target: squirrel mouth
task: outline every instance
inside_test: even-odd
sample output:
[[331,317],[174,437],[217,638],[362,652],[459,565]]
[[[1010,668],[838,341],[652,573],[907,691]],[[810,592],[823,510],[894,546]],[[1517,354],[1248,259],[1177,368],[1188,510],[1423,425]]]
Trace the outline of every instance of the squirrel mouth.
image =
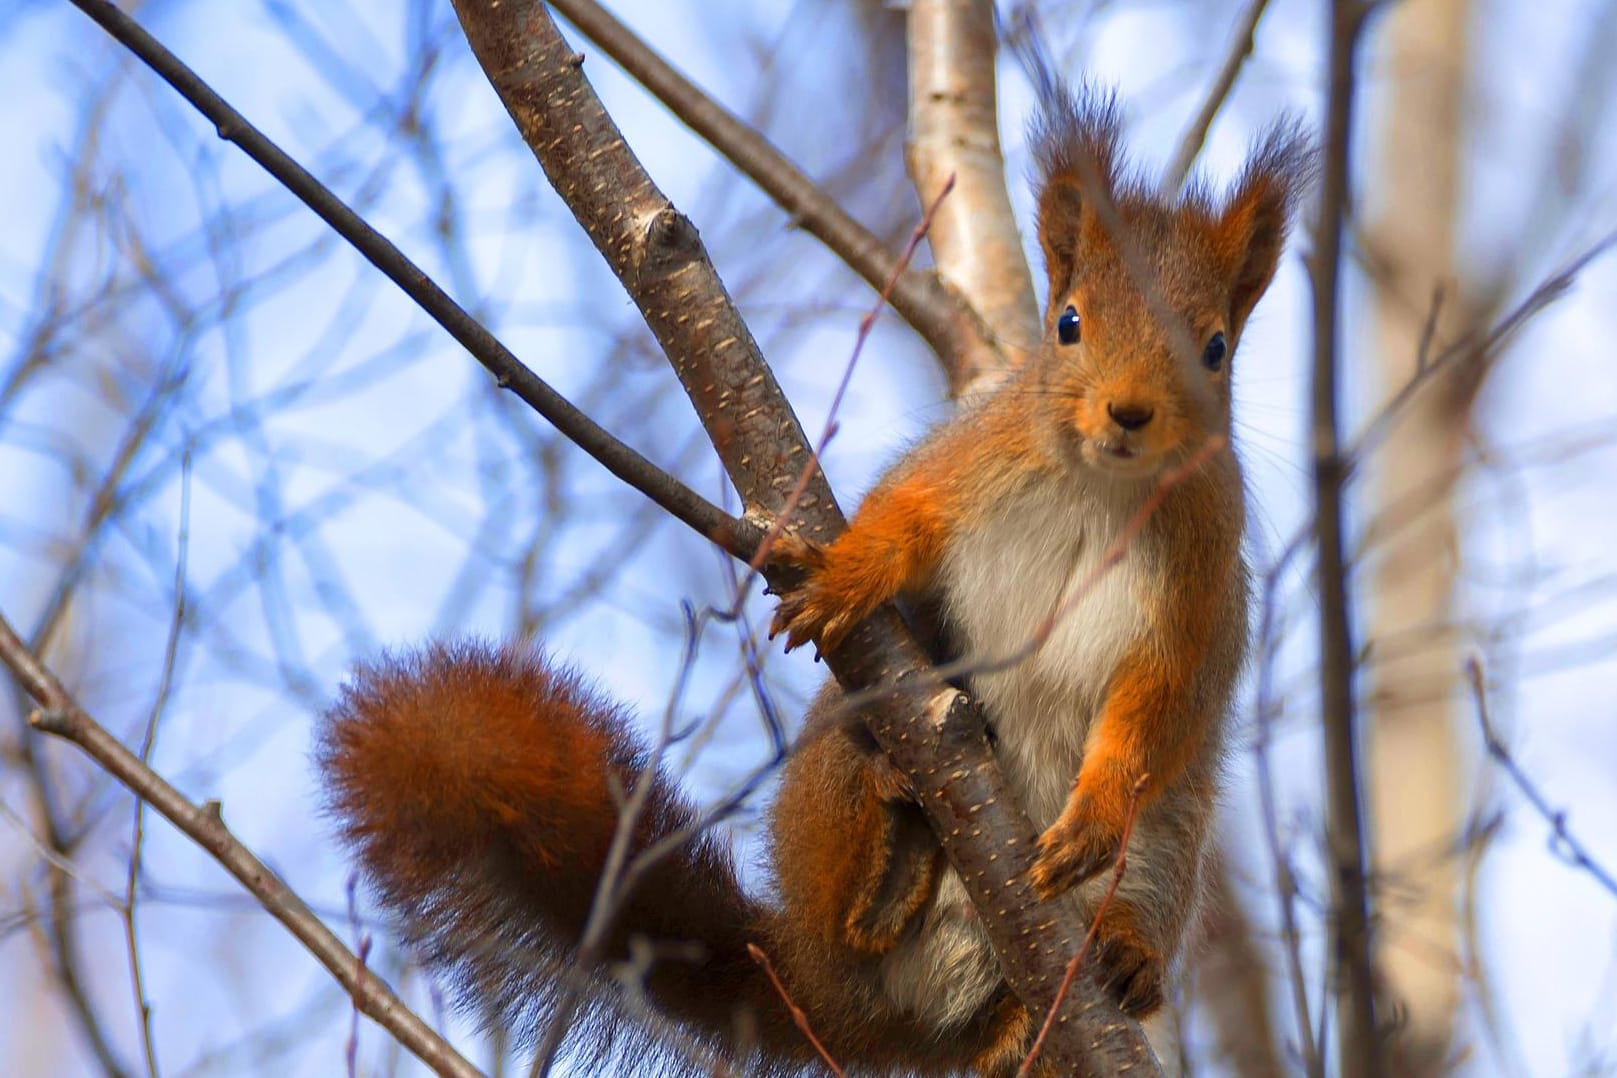
[[1115,438],[1104,438],[1090,441],[1085,456],[1091,466],[1119,478],[1136,479],[1156,474],[1161,463],[1156,454],[1149,452],[1146,447]]
[[1118,460],[1133,460],[1140,455],[1139,450],[1120,442],[1101,442],[1099,448],[1107,455]]

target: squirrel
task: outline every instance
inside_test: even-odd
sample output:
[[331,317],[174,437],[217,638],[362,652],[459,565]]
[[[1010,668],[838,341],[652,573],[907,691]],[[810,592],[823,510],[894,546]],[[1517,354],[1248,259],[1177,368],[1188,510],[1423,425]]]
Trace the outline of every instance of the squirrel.
[[[1126,873],[1099,920],[1089,962],[1126,1013],[1144,1018],[1160,1008],[1199,904],[1232,699],[1246,649],[1250,588],[1243,552],[1244,484],[1230,438],[1232,364],[1246,321],[1274,275],[1312,154],[1295,123],[1280,123],[1262,137],[1224,198],[1196,185],[1174,199],[1154,193],[1124,162],[1115,97],[1059,86],[1030,129],[1037,171],[1037,232],[1049,283],[1042,344],[991,396],[936,429],[885,473],[842,534],[822,548],[785,531],[772,555],[803,573],[779,604],[770,634],[830,651],[877,606],[902,597],[928,604],[983,707],[1006,778],[1041,832],[1032,881],[1041,900],[1074,901],[1092,919],[1133,812]],[[747,948],[757,944],[831,1058],[859,1073],[1011,1075],[1027,1053],[1039,1023],[1007,988],[981,925],[905,783],[831,682],[817,699],[784,768],[769,818],[767,895],[745,893],[727,852],[704,833],[673,843],[624,899],[601,944],[583,1039],[599,1047],[613,1028],[676,1029],[706,1050],[773,1074],[809,1064],[815,1051]],[[320,725],[317,760],[340,832],[406,939],[492,1018],[533,1033],[569,977],[628,788],[652,781],[630,852],[685,834],[697,813],[665,775],[649,775],[626,713],[532,647],[441,643],[360,667]],[[611,979],[634,960],[632,991]],[[682,947],[659,958],[645,944]]]

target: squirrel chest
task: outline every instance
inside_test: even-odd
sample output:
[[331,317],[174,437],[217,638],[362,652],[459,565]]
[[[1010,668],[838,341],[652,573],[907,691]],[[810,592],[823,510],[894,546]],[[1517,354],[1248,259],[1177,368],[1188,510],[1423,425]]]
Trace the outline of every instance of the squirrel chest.
[[[973,525],[951,535],[933,585],[962,658],[992,667],[968,678],[995,729],[998,755],[1008,781],[1041,831],[1060,815],[1083,756],[1085,742],[1118,664],[1149,630],[1147,615],[1161,577],[1152,567],[1154,543],[1148,529],[1128,538],[1124,531],[1151,487],[1068,473],[1039,477],[999,500]],[[953,868],[948,868],[914,941],[885,958],[882,978],[889,997],[906,1010],[930,1015],[941,1029],[964,1022],[986,1005],[1001,981],[989,942]]]
[[1069,795],[1091,725],[1119,662],[1149,629],[1147,617],[1162,575],[1151,570],[1153,539],[1148,529],[1125,539],[1124,531],[1151,484],[1117,482],[1078,474],[1044,475],[996,502],[974,527],[959,530],[950,540],[935,584],[963,657],[993,667],[969,678],[994,725],[998,753],[1008,778],[1041,831],[1059,815]]

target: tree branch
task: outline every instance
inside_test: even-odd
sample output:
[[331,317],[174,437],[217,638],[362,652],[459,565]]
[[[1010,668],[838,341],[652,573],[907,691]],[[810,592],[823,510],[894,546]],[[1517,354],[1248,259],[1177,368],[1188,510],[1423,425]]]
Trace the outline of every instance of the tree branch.
[[1358,737],[1353,684],[1354,661],[1343,542],[1343,489],[1348,468],[1340,444],[1337,398],[1339,287],[1342,236],[1348,207],[1349,158],[1355,89],[1353,63],[1365,13],[1364,0],[1333,0],[1328,49],[1327,120],[1319,208],[1310,277],[1313,285],[1314,351],[1311,392],[1315,517],[1320,605],[1321,694],[1327,788],[1327,838],[1332,900],[1332,965],[1337,995],[1339,1063],[1344,1078],[1369,1078],[1384,1073],[1375,1025],[1365,841],[1363,831]]
[[[873,288],[882,289],[893,278],[888,303],[912,326],[939,358],[955,392],[982,372],[1004,368],[1008,360],[991,327],[999,328],[992,311],[980,317],[968,301],[979,298],[969,291],[964,296],[945,285],[934,272],[909,268],[893,277],[899,259],[872,233],[847,213],[765,137],[701,90],[594,0],[552,0],[551,6],[751,180],[793,218],[793,223],[820,240]],[[928,192],[922,191],[922,204],[930,204]]]
[[1464,666],[1472,694],[1478,722],[1488,754],[1506,773],[1517,788],[1551,828],[1550,850],[1574,869],[1586,872],[1606,892],[1617,898],[1617,876],[1594,859],[1587,848],[1572,832],[1567,821],[1567,810],[1554,807],[1547,797],[1515,760],[1492,722],[1487,701],[1486,679],[1480,660],[1471,656]]
[[440,1075],[474,1078],[480,1073],[413,1012],[382,981],[372,975],[291,889],[229,831],[222,819],[217,801],[198,806],[187,799],[79,707],[60,681],[26,645],[4,617],[0,615],[0,659],[41,708],[29,718],[35,728],[74,743],[118,781],[206,851],[250,892],[265,910],[282,923],[352,996],[357,1007],[387,1030],[405,1047]]
[[[781,509],[810,457],[810,447],[689,223],[655,187],[606,115],[542,2],[510,0],[497,5],[461,0],[455,6],[474,52],[547,175],[632,297],[676,369],[752,518],[760,522]],[[926,660],[890,609],[868,620],[827,658],[834,674],[849,689],[890,686],[889,704],[866,715],[877,740],[911,780],[934,828],[981,916],[1011,985],[1035,1013],[1044,1013],[1085,927],[1068,904],[1038,904],[1025,877],[1034,853],[1032,825],[1013,803],[983,733],[982,717],[964,695],[925,678]],[[1046,1054],[1070,1074],[1151,1073],[1155,1062],[1137,1025],[1123,1017],[1095,984],[1086,978],[1063,1004]],[[824,476],[815,468],[798,503],[802,533],[822,542],[845,524]]]
[[1176,194],[1181,191],[1203,146],[1212,124],[1232,89],[1243,66],[1254,50],[1256,30],[1270,0],[1251,0],[1237,28],[1225,60],[1196,117],[1185,133],[1163,179],[1162,188],[1165,193]]
[[[922,204],[929,205],[952,176],[956,188],[928,237],[940,273],[979,313],[1015,364],[1039,346],[1041,323],[1027,261],[1011,210],[998,132],[995,24],[992,4],[978,0],[913,0],[908,9],[911,138],[907,150],[907,164]],[[1005,368],[984,368],[956,371],[943,358],[955,391],[990,386]]]

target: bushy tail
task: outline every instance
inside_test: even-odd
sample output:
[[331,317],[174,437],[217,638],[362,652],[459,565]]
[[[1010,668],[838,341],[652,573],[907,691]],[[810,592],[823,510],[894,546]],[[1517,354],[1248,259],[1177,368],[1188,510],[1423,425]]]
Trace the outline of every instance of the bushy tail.
[[[384,906],[397,916],[406,939],[489,1017],[525,1036],[538,1032],[564,976],[579,976],[574,960],[619,817],[622,796],[642,774],[643,759],[621,710],[533,650],[463,642],[385,658],[358,670],[322,723],[316,752],[332,813]],[[743,894],[726,853],[699,836],[662,857],[624,901],[593,973],[597,989],[607,964],[629,960],[632,939],[652,943],[650,966],[635,980],[655,1008],[710,1044],[741,1045],[760,1037],[764,1047],[799,1055],[797,1040],[745,948],[767,914]],[[636,824],[633,847],[636,852],[688,825],[695,814],[670,782],[657,775],[649,803]],[[612,1008],[603,1009],[580,1019],[598,1046]]]

